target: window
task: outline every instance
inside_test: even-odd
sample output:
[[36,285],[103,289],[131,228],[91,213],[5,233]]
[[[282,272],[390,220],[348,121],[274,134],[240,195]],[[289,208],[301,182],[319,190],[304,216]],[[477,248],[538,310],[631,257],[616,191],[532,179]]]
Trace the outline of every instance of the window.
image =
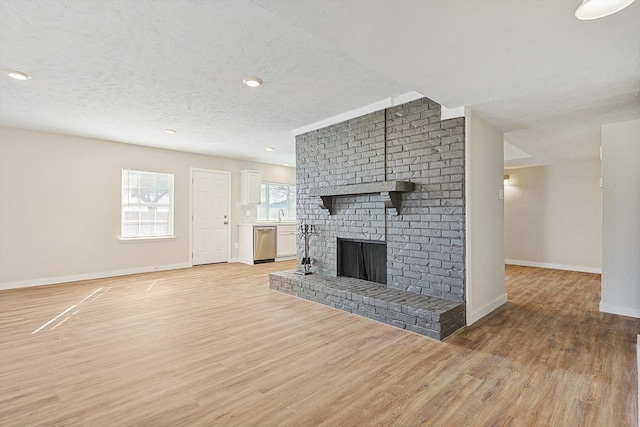
[[122,214],[121,237],[125,239],[168,237],[173,237],[173,218],[174,178],[173,174],[141,171],[122,169]]
[[283,209],[284,215],[280,214],[280,217],[284,220],[296,220],[296,187],[286,184],[262,182],[261,186],[261,203],[257,208],[257,219],[260,221],[277,221],[280,210]]

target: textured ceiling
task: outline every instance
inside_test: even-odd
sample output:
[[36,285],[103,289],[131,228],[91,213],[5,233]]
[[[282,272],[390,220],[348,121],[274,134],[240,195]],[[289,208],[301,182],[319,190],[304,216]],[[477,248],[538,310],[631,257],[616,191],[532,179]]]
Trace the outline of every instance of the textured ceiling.
[[[291,131],[359,107],[415,90],[448,107],[468,106],[505,132],[505,140],[532,156],[506,165],[515,166],[550,163],[558,159],[597,158],[601,124],[640,117],[640,1],[619,13],[597,21],[579,21],[572,17],[579,0],[336,1],[320,0],[189,1],[183,0],[81,0],[0,0],[0,68],[24,70],[34,76],[28,83],[0,77],[0,124],[273,163],[295,163]],[[261,88],[251,89],[242,84],[242,78],[257,75],[266,82]],[[176,136],[163,133],[166,127],[178,129]],[[266,153],[266,145],[277,149]]]
[[[20,82],[1,75],[0,120],[1,125],[85,136],[109,140],[281,164],[295,162],[292,129],[408,91],[406,87],[365,66],[303,31],[280,20],[264,9],[248,1],[183,1],[109,0],[24,1],[0,0],[0,68],[21,70],[33,75],[32,81]],[[241,81],[246,76],[260,76],[265,84],[257,89],[247,88]],[[165,135],[164,128],[175,128],[178,134]],[[264,151],[267,146],[276,147],[275,152]]]
[[476,0],[426,1],[404,0],[366,2],[358,1],[327,2],[312,0],[254,0],[276,15],[304,29],[342,51],[449,108],[464,106],[470,107],[505,132],[505,140],[531,154],[531,158],[514,163],[506,162],[508,166],[550,163],[557,159],[597,158],[599,154],[600,124],[640,118],[640,1],[613,16],[593,21],[579,21],[573,15],[581,0]]

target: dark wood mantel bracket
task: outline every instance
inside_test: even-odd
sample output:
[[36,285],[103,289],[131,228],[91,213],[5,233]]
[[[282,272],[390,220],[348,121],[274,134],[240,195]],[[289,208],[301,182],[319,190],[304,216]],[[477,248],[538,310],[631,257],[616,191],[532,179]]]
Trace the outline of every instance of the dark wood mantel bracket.
[[398,215],[400,211],[401,203],[401,192],[381,192],[380,194],[386,208],[394,210],[396,215]]
[[380,194],[386,208],[391,209],[396,215],[400,213],[401,205],[401,193],[414,191],[415,187],[414,183],[403,181],[383,181],[368,183],[333,186],[311,189],[309,195],[321,198],[320,208],[327,210],[332,216],[334,208],[334,197],[341,196],[368,194]]
[[330,215],[333,214],[333,197],[335,196],[321,196],[322,203],[321,201],[320,206],[323,210],[324,209],[328,210]]

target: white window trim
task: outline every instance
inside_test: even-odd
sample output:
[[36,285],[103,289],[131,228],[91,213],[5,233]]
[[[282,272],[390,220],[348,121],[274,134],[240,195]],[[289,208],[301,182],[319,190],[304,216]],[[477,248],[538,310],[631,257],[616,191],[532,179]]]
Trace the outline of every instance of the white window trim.
[[177,236],[173,235],[166,235],[168,236],[148,237],[129,237],[125,238],[123,237],[119,237],[120,243],[140,243],[156,241],[169,240],[175,240]]
[[[296,193],[297,191],[297,184],[295,183],[291,184],[291,183],[276,182],[268,181],[263,181],[260,186],[265,185],[273,184],[280,185],[286,185],[288,188],[287,195],[292,187],[296,188]],[[274,221],[275,220],[269,219],[258,219],[256,216],[256,222],[261,223],[273,223]],[[282,220],[288,222],[296,221],[296,218],[287,218]],[[289,198],[288,200],[287,198],[288,202],[290,202]],[[288,209],[287,212],[288,214]]]
[[[148,242],[166,240],[172,240],[176,238],[175,233],[175,218],[174,214],[175,208],[175,174],[172,172],[152,171],[139,169],[127,168],[122,168],[121,172],[120,187],[120,232],[119,239],[121,243],[127,243]],[[171,234],[158,236],[123,237],[124,223],[124,206],[122,200],[123,176],[125,171],[171,175],[170,190],[171,195],[169,207],[170,221],[170,228]],[[135,203],[130,206],[154,206],[154,204],[146,203]]]

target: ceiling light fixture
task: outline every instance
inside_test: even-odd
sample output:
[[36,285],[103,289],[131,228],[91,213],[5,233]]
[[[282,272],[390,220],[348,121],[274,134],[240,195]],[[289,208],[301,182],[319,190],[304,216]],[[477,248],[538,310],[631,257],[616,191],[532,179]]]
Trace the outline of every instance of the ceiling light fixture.
[[284,166],[288,167],[291,165],[288,163],[283,164]]
[[266,147],[265,150],[268,151],[273,151],[276,149],[273,147]]
[[243,81],[247,86],[254,88],[259,87],[263,82],[260,78],[256,77],[250,77],[243,79]]
[[166,130],[165,128],[165,133],[169,134],[173,134],[172,135],[177,133],[178,132],[174,129],[167,128]]
[[20,71],[14,70],[5,70],[8,76],[16,80],[23,81],[29,80],[33,77],[32,76],[26,73]]
[[583,20],[592,20],[605,17],[615,13],[631,5],[636,0],[583,0],[582,4],[577,9],[575,13],[576,18]]

